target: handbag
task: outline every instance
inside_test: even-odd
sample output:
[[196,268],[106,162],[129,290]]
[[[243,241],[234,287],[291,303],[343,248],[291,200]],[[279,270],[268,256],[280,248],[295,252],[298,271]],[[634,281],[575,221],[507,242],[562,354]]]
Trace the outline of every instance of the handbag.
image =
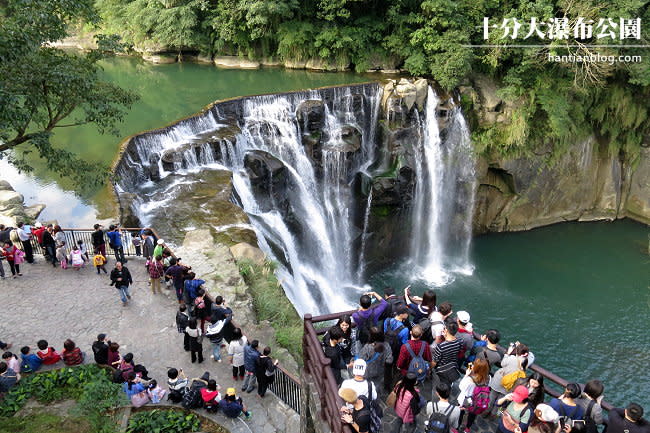
[[131,397],[131,402],[133,406],[137,408],[142,406],[146,404],[150,401],[149,396],[148,396],[146,391],[142,391],[141,393],[135,394]]
[[386,404],[388,407],[395,408],[396,401],[397,397],[395,389],[396,389],[397,385],[396,386],[389,394],[386,400]]

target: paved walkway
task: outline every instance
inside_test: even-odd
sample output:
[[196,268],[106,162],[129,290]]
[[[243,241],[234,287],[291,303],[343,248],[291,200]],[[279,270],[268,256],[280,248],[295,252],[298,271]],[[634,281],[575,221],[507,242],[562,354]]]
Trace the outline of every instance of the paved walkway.
[[[190,356],[182,348],[183,336],[176,331],[175,314],[178,305],[173,291],[163,290],[163,294],[154,296],[148,289],[143,259],[133,259],[126,263],[135,281],[131,288],[132,299],[127,307],[123,307],[116,289],[111,286],[107,275],[98,275],[92,267],[79,270],[54,268],[39,256],[35,265],[23,265],[23,276],[16,279],[8,278],[0,281],[0,290],[3,300],[2,318],[0,322],[0,340],[14,344],[12,351],[18,352],[23,344],[34,348],[38,339],[45,339],[58,350],[62,349],[64,339],[71,338],[92,359],[91,345],[98,333],[105,332],[111,340],[120,343],[120,354],[133,353],[135,362],[145,365],[153,378],[166,385],[166,370],[171,367],[182,368],[189,377],[198,377],[208,370],[221,386],[223,394],[228,387],[235,386],[239,390],[242,383],[233,381],[231,369],[227,362],[217,363],[210,359],[209,342],[204,343],[205,361],[201,364],[190,364]],[[270,433],[299,430],[293,412],[269,392],[263,400],[254,393],[241,395],[254,416],[248,421],[227,419],[219,414],[217,421],[232,432]],[[107,266],[109,273],[114,263],[111,257]]]

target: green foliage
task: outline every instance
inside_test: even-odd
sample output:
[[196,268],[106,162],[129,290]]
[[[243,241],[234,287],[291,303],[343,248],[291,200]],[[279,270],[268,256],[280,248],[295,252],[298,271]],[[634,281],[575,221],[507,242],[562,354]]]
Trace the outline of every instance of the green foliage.
[[106,415],[110,409],[129,403],[119,384],[115,384],[108,380],[106,375],[102,375],[101,380],[90,381],[83,385],[77,406],[74,412],[85,419],[89,422],[95,433],[112,433],[115,429],[115,424],[111,418]]
[[276,340],[280,345],[288,350],[300,364],[302,358],[302,342],[303,322],[293,306],[286,296],[283,289],[273,273],[274,265],[268,262],[262,266],[256,264],[249,260],[240,260],[238,264],[240,273],[250,289],[256,314],[259,320],[269,320],[276,332]]
[[0,423],[0,433],[32,433],[36,432],[41,433],[95,433],[86,420],[82,418],[77,418],[63,417],[48,413],[33,413],[28,416],[22,417],[12,417],[2,419]]
[[183,412],[174,410],[165,410],[153,409],[155,410],[138,412],[129,419],[129,423],[126,432],[129,433],[178,433],[195,432],[199,430],[201,423],[199,418],[195,415],[191,413],[187,414]]
[[29,166],[22,157],[8,151],[18,146],[28,152],[36,151],[40,157],[45,159],[52,170],[66,176],[70,176],[80,183],[100,184],[104,181],[108,173],[107,168],[79,160],[74,154],[51,145],[50,138],[56,129],[89,123],[96,125],[100,132],[118,133],[114,124],[121,120],[127,108],[136,100],[135,95],[116,86],[100,80],[97,62],[104,54],[107,48],[116,49],[115,39],[100,37],[100,49],[83,55],[75,55],[45,46],[45,42],[58,40],[66,36],[66,26],[72,20],[82,19],[92,22],[98,20],[90,0],[77,1],[55,0],[34,1],[28,0],[18,0],[7,4],[0,2],[0,15],[4,18],[0,23],[0,158],[6,157],[20,169],[29,170]]

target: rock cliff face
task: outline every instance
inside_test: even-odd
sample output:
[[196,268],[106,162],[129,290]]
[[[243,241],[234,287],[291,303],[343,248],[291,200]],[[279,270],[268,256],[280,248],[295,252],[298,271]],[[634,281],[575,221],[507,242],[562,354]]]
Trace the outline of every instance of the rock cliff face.
[[[519,231],[564,221],[611,220],[628,217],[650,225],[650,148],[643,147],[638,160],[630,161],[622,155],[611,153],[607,142],[591,137],[582,142],[577,142],[552,166],[546,165],[544,155],[515,159],[482,157],[477,168],[478,187],[474,223],[474,234],[498,231]],[[473,114],[482,125],[508,122],[512,107],[496,95],[497,85],[484,77],[473,79],[473,88],[462,88],[462,92],[471,96],[475,105]]]
[[0,180],[0,223],[8,227],[15,227],[18,222],[32,223],[36,219],[45,207],[45,205],[39,204],[28,206],[24,206],[24,200],[23,195],[15,191],[11,185],[6,180]]

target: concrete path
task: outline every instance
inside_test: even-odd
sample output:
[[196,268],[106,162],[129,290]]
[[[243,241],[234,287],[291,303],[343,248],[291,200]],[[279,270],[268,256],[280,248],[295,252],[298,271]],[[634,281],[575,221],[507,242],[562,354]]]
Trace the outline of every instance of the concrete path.
[[[163,290],[163,294],[153,295],[147,285],[143,259],[130,259],[127,265],[135,281],[131,288],[132,299],[127,307],[123,307],[116,289],[111,286],[107,275],[98,275],[92,267],[79,270],[55,268],[38,257],[38,264],[21,266],[24,275],[16,279],[10,277],[0,281],[3,304],[0,326],[0,340],[14,344],[12,351],[19,352],[21,346],[26,345],[34,348],[38,339],[45,339],[58,350],[62,349],[63,341],[69,337],[92,359],[91,345],[99,332],[106,333],[111,340],[120,343],[120,354],[133,353],[135,362],[146,365],[152,378],[166,385],[168,367],[182,368],[189,377],[199,377],[207,370],[221,387],[223,395],[228,387],[235,386],[240,393],[241,382],[233,381],[231,369],[227,362],[217,363],[210,359],[210,343],[204,341],[204,363],[192,364],[188,353],[183,350],[182,335],[176,331],[175,314],[178,305],[173,291]],[[298,431],[300,426],[295,424],[296,414],[269,392],[263,400],[254,393],[241,395],[253,416],[249,421],[228,419],[218,414],[216,421],[234,433],[244,432],[263,433]],[[114,263],[111,257],[107,266],[109,273]]]

